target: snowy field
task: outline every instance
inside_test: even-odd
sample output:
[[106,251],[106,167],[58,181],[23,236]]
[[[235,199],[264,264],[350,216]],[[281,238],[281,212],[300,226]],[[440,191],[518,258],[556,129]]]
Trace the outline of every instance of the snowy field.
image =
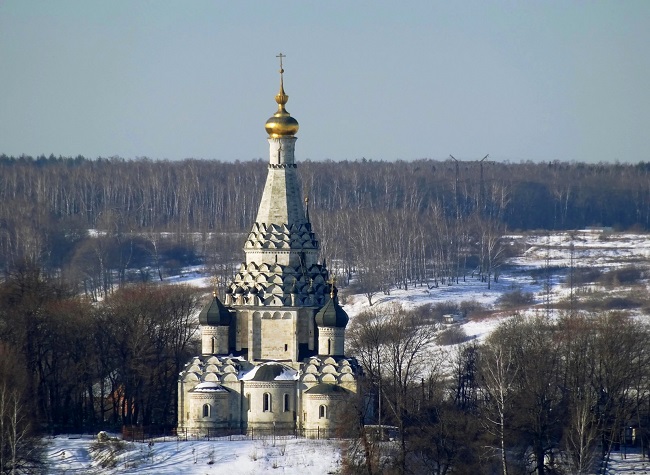
[[[277,474],[296,474],[305,475],[305,470],[314,475],[340,473],[340,451],[338,443],[334,441],[295,439],[243,440],[238,441],[220,440],[193,442],[154,442],[151,447],[148,443],[124,442],[124,451],[110,460],[109,466],[102,467],[100,463],[101,456],[91,456],[91,449],[94,439],[89,436],[59,436],[48,440],[47,461],[50,475],[92,474],[108,474],[205,475],[211,474],[248,475],[272,473]],[[107,449],[103,455],[108,455]]]
[[[545,298],[554,301],[567,297],[569,290],[564,284],[567,266],[606,269],[634,265],[647,269],[650,263],[650,234],[621,234],[603,230],[583,230],[577,232],[530,236],[508,236],[508,244],[522,250],[502,267],[500,279],[488,290],[487,284],[469,276],[457,284],[430,289],[426,287],[412,287],[407,290],[393,289],[389,295],[378,294],[373,298],[376,308],[396,301],[408,308],[441,302],[476,301],[493,313],[487,318],[465,320],[459,324],[468,336],[482,341],[510,313],[496,311],[496,301],[503,294],[517,289],[534,294],[537,311],[543,311]],[[116,458],[115,468],[102,468],[89,452],[93,439],[59,437],[49,440],[48,465],[52,474],[210,474],[225,473],[230,475],[271,473],[304,475],[305,469],[314,474],[338,473],[340,469],[341,447],[334,441],[319,441],[295,439],[268,441],[157,442],[151,448],[146,444],[126,443],[127,450]],[[629,473],[650,474],[650,461],[642,459],[639,453],[613,453],[608,474]],[[185,271],[183,275],[169,279],[170,284],[181,283],[209,289],[209,276],[203,275],[198,267]],[[344,308],[352,318],[369,307],[364,295],[347,295]],[[531,270],[546,268],[553,269],[548,278],[542,279]],[[551,284],[550,292],[543,289],[546,282]],[[637,315],[645,319],[649,315]]]

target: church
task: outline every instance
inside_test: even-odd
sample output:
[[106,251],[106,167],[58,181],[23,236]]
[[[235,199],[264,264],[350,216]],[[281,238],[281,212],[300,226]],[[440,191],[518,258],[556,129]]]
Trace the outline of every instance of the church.
[[275,98],[279,109],[265,124],[269,145],[268,173],[256,219],[244,244],[245,260],[227,288],[222,302],[214,292],[212,300],[200,311],[201,353],[186,364],[178,379],[178,431],[199,434],[217,433],[222,430],[251,431],[265,429],[308,434],[315,431],[334,434],[349,416],[346,411],[358,389],[360,370],[355,360],[344,355],[345,331],[349,317],[338,302],[336,287],[324,261],[319,261],[319,244],[309,219],[308,199],[301,196],[294,153],[299,124],[285,109],[289,97],[284,92],[282,60],[280,53],[280,89]]

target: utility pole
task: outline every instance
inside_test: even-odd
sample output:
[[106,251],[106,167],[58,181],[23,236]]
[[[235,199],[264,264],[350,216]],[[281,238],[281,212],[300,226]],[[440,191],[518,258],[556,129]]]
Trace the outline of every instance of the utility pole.
[[483,216],[486,212],[485,205],[485,191],[484,182],[483,167],[483,163],[489,156],[489,154],[485,154],[487,155],[480,160],[479,159],[480,171],[480,175],[479,206],[479,214]]
[[456,264],[455,279],[457,284],[459,283],[460,251],[459,220],[460,222],[459,197],[459,192],[458,188],[459,182],[459,161],[454,157],[450,153],[450,157],[455,163],[455,199],[456,217],[454,229],[455,251],[455,258]]
[[454,156],[450,154],[449,156],[455,163],[455,188],[454,186],[455,197],[456,219],[459,219],[460,215],[459,208],[459,197],[458,193],[459,177],[459,162]]

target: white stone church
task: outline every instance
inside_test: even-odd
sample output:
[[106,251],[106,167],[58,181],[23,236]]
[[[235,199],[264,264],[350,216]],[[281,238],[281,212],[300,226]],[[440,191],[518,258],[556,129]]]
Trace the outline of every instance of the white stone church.
[[310,224],[307,198],[304,207],[299,188],[294,153],[298,123],[285,109],[288,98],[283,87],[282,55],[280,55],[280,91],[275,97],[279,109],[266,123],[270,151],[268,174],[256,220],[244,244],[245,261],[227,289],[223,303],[214,293],[213,299],[200,313],[202,354],[193,358],[180,374],[178,385],[178,430],[202,433],[216,432],[220,429],[241,430],[271,429],[280,431],[309,430],[337,431],[350,416],[348,409],[358,387],[359,370],[355,361],[344,356],[345,329],[349,317],[338,303],[337,290],[324,262],[318,262],[319,244]]

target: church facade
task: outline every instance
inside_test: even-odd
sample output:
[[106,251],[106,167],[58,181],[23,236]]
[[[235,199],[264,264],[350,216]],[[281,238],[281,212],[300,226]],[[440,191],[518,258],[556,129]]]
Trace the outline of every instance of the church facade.
[[324,262],[319,261],[319,245],[309,219],[308,200],[301,198],[294,155],[298,123],[285,109],[288,99],[283,86],[282,54],[280,57],[280,90],[275,98],[279,110],[265,123],[269,145],[268,174],[256,219],[244,244],[245,260],[227,289],[223,302],[215,294],[199,315],[202,353],[188,362],[178,378],[178,430],[205,434],[223,429],[245,431],[259,429],[270,429],[283,431],[310,430],[336,431],[341,427],[350,401],[358,391],[359,370],[355,360],[344,356],[345,334],[348,316],[337,300],[337,290]]

